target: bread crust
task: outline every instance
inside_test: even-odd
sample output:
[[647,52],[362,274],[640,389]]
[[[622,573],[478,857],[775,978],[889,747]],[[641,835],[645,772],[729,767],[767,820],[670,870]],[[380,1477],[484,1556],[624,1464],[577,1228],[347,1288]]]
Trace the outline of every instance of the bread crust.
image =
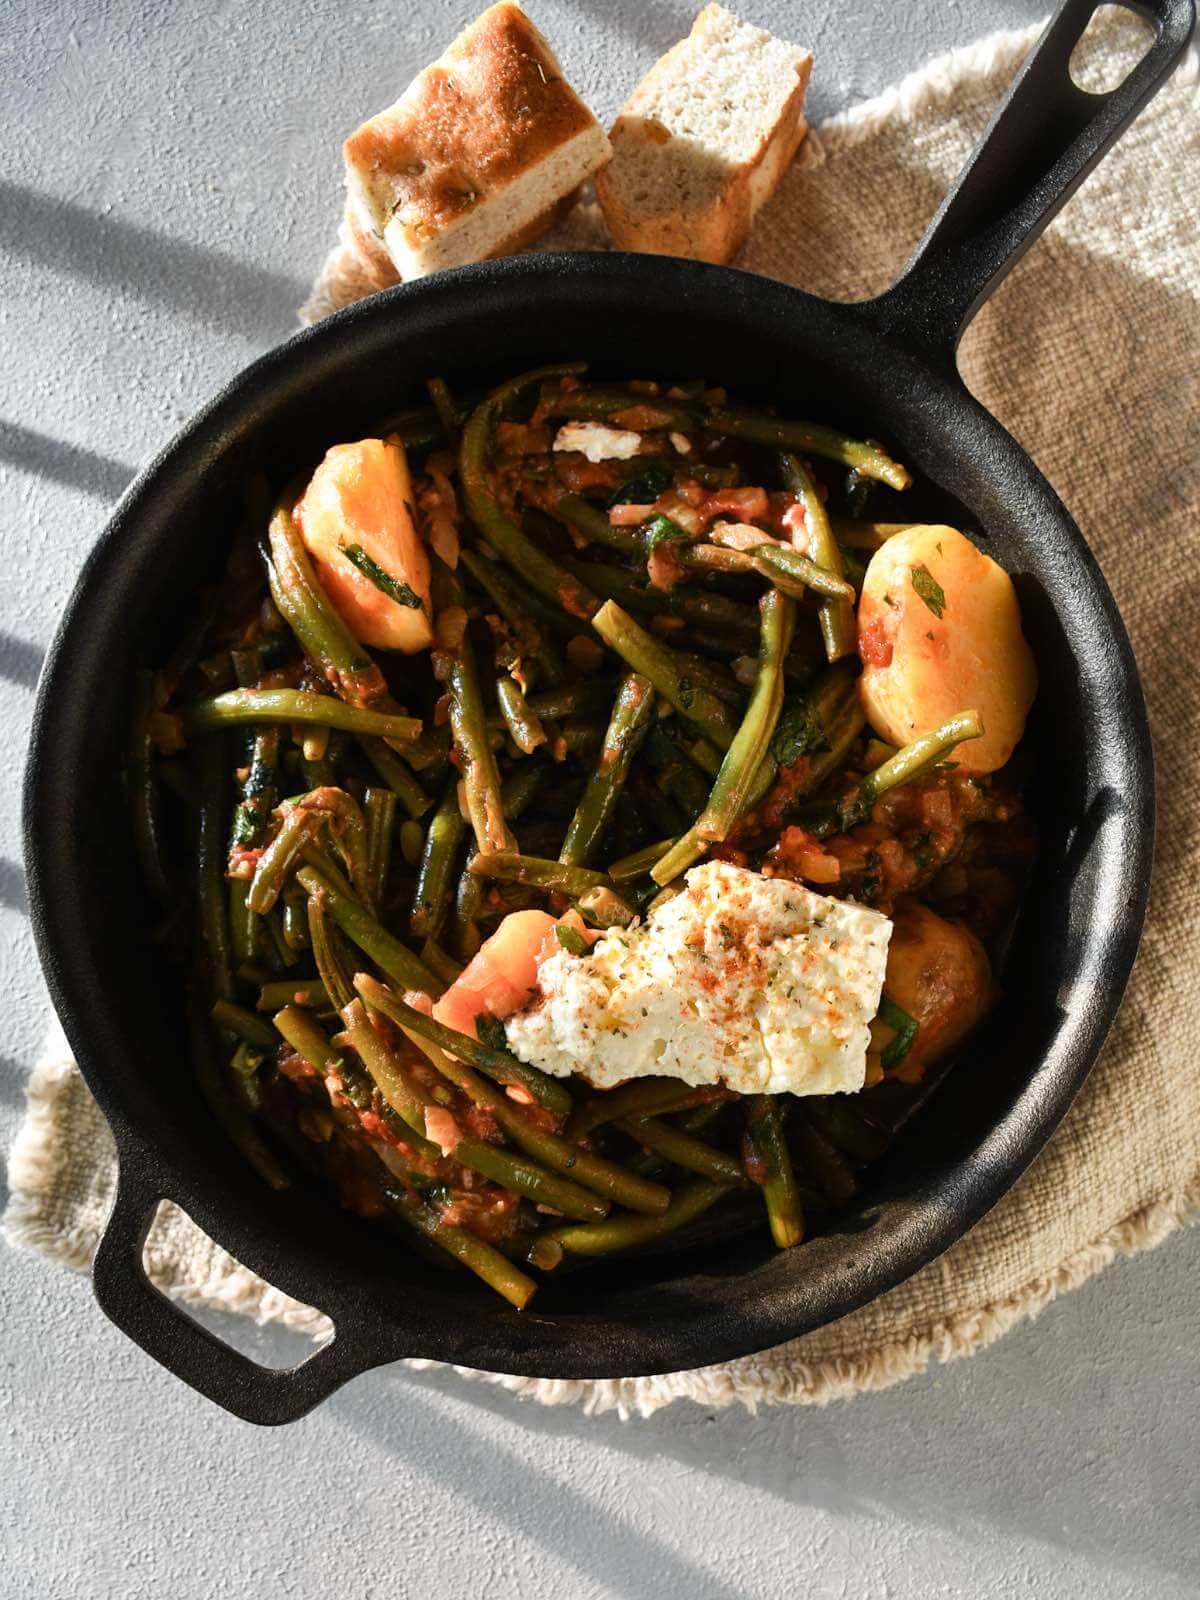
[[[712,151],[710,170],[705,174],[699,154],[691,142],[678,140],[654,114],[660,86],[671,78],[681,58],[700,44],[723,11],[718,4],[709,4],[698,14],[691,33],[665,53],[633,91],[609,132],[614,158],[596,177],[597,195],[615,244],[622,249],[686,257],[719,263],[730,261],[744,243],[758,209],[772,195],[809,127],[802,111],[812,65],[812,55],[806,53],[795,65],[795,79],[771,128],[763,132],[754,151],[743,161],[731,163]],[[692,209],[654,210],[625,181],[623,153],[654,149],[662,161],[688,164],[690,180],[707,188],[711,193]]]
[[[538,171],[547,158],[567,143],[594,129],[601,159],[607,159],[607,144],[594,117],[568,84],[549,45],[516,3],[500,0],[468,27],[437,62],[423,70],[394,105],[366,122],[344,144],[351,227],[356,246],[382,276],[386,259],[397,276],[437,238]],[[559,194],[534,221],[506,234],[503,249],[520,248],[538,233],[566,197]]]

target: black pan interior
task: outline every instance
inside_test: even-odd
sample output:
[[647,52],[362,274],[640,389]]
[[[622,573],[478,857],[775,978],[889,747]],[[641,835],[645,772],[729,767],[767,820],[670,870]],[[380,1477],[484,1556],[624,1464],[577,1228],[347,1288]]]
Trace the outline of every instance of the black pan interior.
[[[1093,562],[1058,502],[1017,446],[968,397],[950,370],[929,371],[915,352],[875,331],[870,318],[731,271],[633,257],[569,257],[498,262],[377,298],[263,359],[175,442],[127,496],[83,576],[43,679],[27,793],[35,923],[55,998],[89,1081],[113,1123],[123,1153],[234,1254],[286,1290],[328,1311],[345,1336],[369,1325],[378,1348],[510,1371],[566,1376],[636,1374],[708,1363],[775,1343],[840,1316],[916,1270],[985,1212],[1042,1145],[1082,1080],[1111,1021],[1136,947],[1148,874],[1152,795],[1144,712],[1123,629]],[[919,475],[907,511],[966,527],[1016,578],[1042,681],[1034,730],[1041,851],[1003,977],[1007,997],[936,1095],[901,1135],[856,1206],[800,1250],[778,1254],[761,1228],[665,1255],[598,1266],[546,1283],[531,1311],[519,1315],[464,1277],[433,1271],[314,1191],[267,1194],[212,1121],[189,1072],[177,978],[147,937],[153,914],[140,889],[117,778],[134,665],[157,655],[197,586],[220,569],[245,476],[262,470],[277,484],[338,440],[358,437],[390,411],[423,398],[422,379],[436,372],[470,389],[540,362],[584,357],[598,374],[709,378],[745,397],[887,439]]]

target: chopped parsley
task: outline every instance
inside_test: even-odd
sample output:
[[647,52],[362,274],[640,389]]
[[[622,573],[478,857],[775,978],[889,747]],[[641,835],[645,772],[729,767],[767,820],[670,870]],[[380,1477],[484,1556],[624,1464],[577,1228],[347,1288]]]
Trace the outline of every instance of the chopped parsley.
[[346,557],[379,591],[399,605],[412,609],[422,609],[422,600],[408,584],[394,577],[381,566],[358,544],[347,544],[341,541],[339,548]]
[[881,1000],[877,1015],[879,1021],[893,1030],[894,1035],[883,1051],[880,1059],[882,1068],[887,1071],[900,1064],[909,1053],[918,1030],[918,1022],[914,1017],[885,995]]
[[561,947],[574,956],[582,956],[586,954],[588,949],[588,942],[576,928],[559,923],[555,929],[556,938]]
[[770,750],[778,766],[783,767],[810,753],[829,748],[828,740],[819,720],[805,696],[798,695],[786,697],[771,741]]
[[624,504],[652,504],[672,483],[672,471],[663,464],[655,464],[646,468],[627,480],[616,489],[608,501],[609,506]]
[[504,1050],[508,1049],[507,1038],[503,1024],[499,1018],[488,1013],[481,1012],[476,1019],[477,1032],[480,1042],[493,1049]]
[[687,542],[690,536],[670,518],[661,513],[651,518],[642,528],[640,537],[647,551],[651,551],[658,545],[664,542]]
[[925,565],[918,565],[911,570],[911,580],[912,586],[927,608],[940,620],[943,616],[946,605],[946,597],[944,591]]

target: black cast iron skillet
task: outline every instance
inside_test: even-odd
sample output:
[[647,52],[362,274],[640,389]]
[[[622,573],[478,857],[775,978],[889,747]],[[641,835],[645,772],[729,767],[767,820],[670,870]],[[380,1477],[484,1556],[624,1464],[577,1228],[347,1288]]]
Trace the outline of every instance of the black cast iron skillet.
[[[1173,68],[1193,30],[1194,0],[1164,0],[1138,9],[1155,24],[1156,43],[1117,91],[1095,98],[1071,84],[1067,60],[1092,11],[1091,0],[1069,0],[1051,24],[897,286],[871,304],[836,306],[730,269],[622,254],[545,255],[490,262],[384,293],[297,337],[240,375],[133,484],[88,561],[51,650],[40,687],[26,789],[26,851],[35,932],[50,989],[77,1058],[117,1140],[120,1188],[94,1264],[95,1292],[105,1312],[159,1362],[228,1410],[261,1424],[293,1420],[358,1372],[410,1355],[518,1374],[579,1377],[647,1374],[717,1362],[762,1349],[830,1322],[901,1282],[961,1236],[1006,1191],[1045,1143],[1090,1069],[1116,1012],[1136,953],[1150,876],[1153,822],[1152,761],[1144,705],[1128,640],[1109,591],[1072,519],[1023,451],[968,394],[954,368],[955,342],[966,322]],[[158,650],[198,584],[221,566],[238,484],[260,467],[277,482],[339,438],[354,438],[438,372],[470,386],[541,362],[583,355],[614,375],[702,373],[783,409],[887,437],[924,482],[924,514],[976,529],[1016,578],[1039,669],[1041,855],[1003,974],[1007,997],[929,1105],[908,1125],[855,1208],[798,1250],[778,1254],[762,1230],[651,1258],[614,1263],[549,1282],[521,1315],[464,1276],[436,1273],[305,1185],[269,1194],[226,1141],[195,1088],[181,1028],[179,982],[154,951],[116,779],[135,663]],[[335,1321],[334,1340],[290,1371],[264,1370],[210,1335],[150,1285],[141,1267],[144,1236],[160,1198],[169,1197],[244,1264]]]

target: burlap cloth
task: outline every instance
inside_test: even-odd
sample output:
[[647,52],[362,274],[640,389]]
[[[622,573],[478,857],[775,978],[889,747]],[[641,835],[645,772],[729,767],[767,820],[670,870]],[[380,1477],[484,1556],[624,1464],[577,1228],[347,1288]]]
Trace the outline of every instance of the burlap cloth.
[[[962,348],[962,368],[973,390],[1028,449],[1073,511],[1107,573],[1133,637],[1146,686],[1159,761],[1160,839],[1149,922],[1132,987],[1106,1049],[1064,1125],[1027,1176],[964,1240],[906,1284],[840,1323],[758,1356],[719,1367],[640,1380],[569,1382],[490,1378],[543,1401],[647,1414],[678,1396],[704,1403],[817,1402],[891,1384],[939,1360],[972,1353],[1124,1253],[1154,1246],[1190,1215],[1200,1198],[1200,996],[1195,886],[1200,794],[1196,770],[1200,676],[1193,658],[1200,615],[1196,570],[1200,180],[1195,60],[1180,70],[976,321]],[[1038,30],[998,36],[950,55],[813,134],[749,244],[742,264],[832,298],[861,298],[883,288],[918,237]],[[11,1155],[7,1237],[85,1271],[103,1223],[115,1173],[111,1139],[59,1035],[32,1077],[27,1115]],[[165,1206],[149,1240],[152,1277],[170,1295],[321,1333],[325,1320],[262,1283],[207,1240],[179,1213]],[[603,246],[596,215],[582,208],[557,244]],[[1128,22],[1098,36],[1093,61],[1101,69],[1123,40]],[[334,265],[309,316],[348,292]]]

